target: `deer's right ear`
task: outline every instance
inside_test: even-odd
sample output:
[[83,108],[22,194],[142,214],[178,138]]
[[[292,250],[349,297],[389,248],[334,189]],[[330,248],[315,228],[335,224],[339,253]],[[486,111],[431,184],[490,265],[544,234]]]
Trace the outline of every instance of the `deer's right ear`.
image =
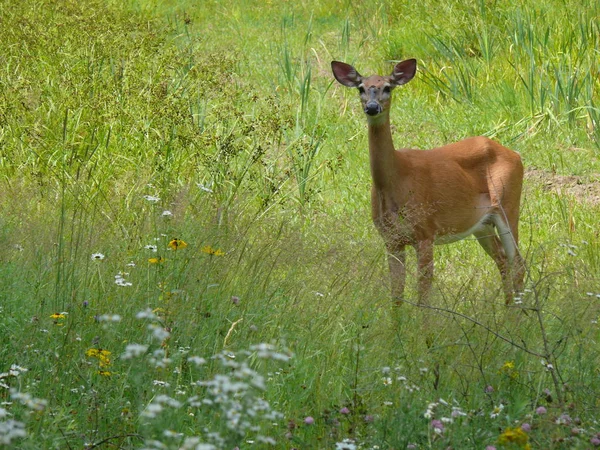
[[349,87],[358,87],[361,82],[361,76],[354,67],[348,64],[342,62],[336,61],[332,61],[331,64],[333,74],[337,81],[343,85]]

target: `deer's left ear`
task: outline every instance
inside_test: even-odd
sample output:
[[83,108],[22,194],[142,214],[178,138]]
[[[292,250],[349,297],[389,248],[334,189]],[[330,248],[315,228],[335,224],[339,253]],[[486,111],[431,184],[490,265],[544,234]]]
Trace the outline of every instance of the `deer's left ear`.
[[391,78],[392,83],[397,86],[405,84],[409,82],[414,76],[416,72],[417,64],[416,59],[408,59],[397,64],[394,68]]

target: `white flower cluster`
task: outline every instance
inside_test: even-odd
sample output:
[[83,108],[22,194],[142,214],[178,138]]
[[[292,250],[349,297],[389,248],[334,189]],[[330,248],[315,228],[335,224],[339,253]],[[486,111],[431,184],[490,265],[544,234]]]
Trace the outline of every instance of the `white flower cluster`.
[[[263,398],[266,382],[265,377],[251,367],[248,360],[257,358],[274,360],[278,362],[290,360],[290,354],[280,352],[271,344],[259,344],[236,354],[224,351],[212,357],[211,373],[216,373],[212,378],[198,381],[191,386],[196,391],[185,400],[178,400],[170,396],[186,395],[179,387],[160,380],[153,380],[154,386],[163,392],[146,405],[140,416],[146,419],[155,419],[165,413],[185,407],[188,414],[192,415],[201,414],[207,424],[202,437],[186,436],[172,430],[157,439],[172,438],[179,442],[177,449],[210,450],[220,448],[226,448],[232,437],[236,439],[243,437],[245,441],[275,445],[275,439],[266,435],[266,427],[276,425],[284,416],[273,409],[268,401]],[[164,349],[156,349],[149,358],[150,363],[156,367],[165,367],[172,361],[165,357]],[[201,370],[210,362],[203,358],[191,354],[187,359],[192,370]],[[140,355],[148,349],[135,344],[130,344],[123,355]],[[170,444],[158,441],[148,440],[144,443],[148,449],[171,448]],[[154,318],[150,310],[138,314],[138,318],[147,319]]]
[[127,281],[124,277],[130,274],[127,273],[119,272],[115,277],[115,283],[119,286],[125,287],[132,286],[132,282]]

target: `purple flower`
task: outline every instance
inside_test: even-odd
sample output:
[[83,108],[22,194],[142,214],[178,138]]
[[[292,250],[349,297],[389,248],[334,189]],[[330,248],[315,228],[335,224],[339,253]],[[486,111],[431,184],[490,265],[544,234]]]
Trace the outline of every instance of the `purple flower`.
[[531,425],[528,423],[524,423],[521,425],[521,429],[525,432],[530,432],[531,430]]
[[339,412],[340,412],[340,414],[346,415],[350,413],[350,412],[349,408],[345,407],[341,408]]
[[370,423],[374,422],[374,416],[372,415],[365,415],[364,418],[365,423]]
[[434,430],[436,432],[441,434],[444,430],[444,426],[442,422],[439,420],[434,419],[434,420],[431,421],[431,426]]
[[304,422],[306,425],[310,425],[314,424],[314,418],[310,416],[308,416],[304,418]]
[[485,391],[486,393],[490,393],[494,392],[494,388],[490,385],[488,385],[487,387],[486,385]]
[[591,438],[590,442],[593,446],[597,447],[600,446],[600,438],[596,436],[595,436]]
[[487,446],[486,446],[485,450],[496,450],[496,447],[491,445]]
[[536,413],[539,415],[543,415],[547,413],[547,409],[545,407],[541,406],[536,409]]
[[83,302],[83,307],[86,308],[89,304],[89,303],[87,300]]

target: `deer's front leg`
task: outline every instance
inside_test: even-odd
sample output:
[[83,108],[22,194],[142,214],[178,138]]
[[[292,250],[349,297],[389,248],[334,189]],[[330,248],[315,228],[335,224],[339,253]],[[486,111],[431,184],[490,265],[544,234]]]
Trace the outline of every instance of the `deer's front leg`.
[[420,304],[426,304],[427,302],[431,287],[433,275],[433,240],[429,239],[418,241],[416,246],[416,250],[418,262],[418,295]]
[[405,253],[405,245],[397,245],[392,243],[387,245],[389,270],[390,270],[391,288],[393,301],[399,306],[402,304],[405,285],[406,273],[405,262],[406,258]]

